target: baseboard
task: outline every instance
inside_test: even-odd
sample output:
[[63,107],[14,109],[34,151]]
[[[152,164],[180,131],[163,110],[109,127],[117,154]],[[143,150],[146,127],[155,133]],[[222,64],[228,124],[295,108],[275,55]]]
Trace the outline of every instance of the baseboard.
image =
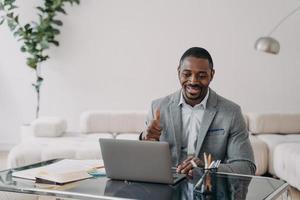
[[0,151],[8,151],[12,149],[16,144],[16,143],[9,141],[0,141]]

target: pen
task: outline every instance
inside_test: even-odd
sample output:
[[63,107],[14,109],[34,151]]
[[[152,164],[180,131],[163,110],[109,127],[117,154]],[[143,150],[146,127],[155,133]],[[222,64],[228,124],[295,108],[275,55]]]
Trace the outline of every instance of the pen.
[[[196,188],[201,184],[202,184],[203,181],[205,176],[207,175],[208,172],[209,174],[209,170],[206,170],[202,176],[196,184],[195,183],[194,190]],[[213,165],[215,162],[216,161],[212,161],[212,162],[208,168],[210,169]]]
[[207,158],[208,161],[208,165],[210,165],[212,160],[212,157],[210,153],[208,156],[208,160]]
[[206,153],[204,151],[204,165],[205,163],[204,167],[205,169],[208,168],[208,165]]
[[196,163],[195,164],[194,160],[191,160],[190,163],[192,164],[193,168],[194,168],[198,167]]

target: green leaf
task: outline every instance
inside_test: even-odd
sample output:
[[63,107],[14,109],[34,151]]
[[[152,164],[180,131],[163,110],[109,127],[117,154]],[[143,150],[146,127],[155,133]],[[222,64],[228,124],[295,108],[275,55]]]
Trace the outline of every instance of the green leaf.
[[21,32],[18,30],[13,33],[14,37],[20,36],[21,38],[21,33],[23,32]]
[[70,2],[72,6],[74,2],[78,5],[80,4],[80,0],[68,0],[69,4]]
[[9,13],[8,12],[7,17],[12,18],[13,18],[13,13],[11,13],[13,12]]
[[0,2],[0,10],[4,10],[4,6],[2,2]]
[[26,52],[26,50],[25,46],[22,46],[20,50],[22,51],[20,52]]
[[52,29],[53,34],[57,35],[61,33],[60,32],[58,29]]
[[16,24],[14,21],[15,20],[7,19],[7,23],[11,31],[14,31],[17,25]]
[[52,7],[51,5],[52,9],[56,10],[54,9],[58,9],[57,8],[62,6],[62,0],[53,0]]
[[33,85],[38,92],[40,88],[44,79],[40,76],[37,76],[36,84],[35,82],[34,84],[33,82],[32,87]]
[[[32,83],[32,85],[35,89],[38,93],[40,91],[40,87],[42,82],[38,83],[37,81],[36,83]],[[35,70],[36,70],[36,69],[35,68]]]
[[55,40],[50,40],[49,43],[51,43],[55,45],[55,46],[59,46],[59,42]]
[[48,49],[49,47],[49,43],[45,40],[44,40],[40,42],[41,49]]
[[14,19],[16,23],[19,23],[19,16],[17,15]]
[[38,76],[36,81],[36,85],[38,86],[42,86],[41,85],[44,79],[40,76]]
[[38,14],[39,18],[39,22],[41,23],[43,19],[43,16],[40,14]]
[[59,13],[67,14],[65,10],[63,8],[59,7],[55,9],[57,10],[55,11],[61,12]]
[[26,31],[27,30],[31,27],[30,24],[26,24],[24,27]]
[[62,26],[63,24],[63,22],[59,20],[53,20],[51,21],[54,25],[55,24],[59,26]]
[[38,56],[40,61],[41,62],[45,61],[50,57],[48,56]]
[[35,8],[37,9],[43,13],[45,12],[45,8],[44,10],[43,8],[39,6]]
[[27,57],[27,65],[32,68],[35,69],[37,68],[37,59],[29,57],[28,59]]
[[18,37],[16,36],[22,37],[24,34],[22,27],[19,27],[21,28],[17,28],[19,29],[17,30],[13,33],[14,37]]
[[0,20],[0,24],[1,26],[4,22],[5,20],[6,19],[2,18]]

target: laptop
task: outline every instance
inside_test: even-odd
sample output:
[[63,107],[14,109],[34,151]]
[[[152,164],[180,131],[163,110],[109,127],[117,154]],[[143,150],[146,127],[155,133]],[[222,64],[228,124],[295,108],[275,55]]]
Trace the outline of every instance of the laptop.
[[99,139],[102,155],[103,160],[107,177],[113,179],[121,180],[134,181],[157,183],[171,184],[173,185],[185,178],[185,174],[177,174],[175,170],[172,170],[171,153],[169,148],[169,144],[166,142],[139,141],[135,140],[106,139]]

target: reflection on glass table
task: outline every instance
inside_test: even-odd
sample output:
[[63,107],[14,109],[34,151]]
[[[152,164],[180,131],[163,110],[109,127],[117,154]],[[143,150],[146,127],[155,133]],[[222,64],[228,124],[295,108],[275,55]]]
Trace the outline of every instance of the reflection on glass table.
[[45,166],[58,160],[52,160],[21,168],[6,170],[0,172],[0,191],[5,191],[13,193],[23,193],[27,194],[61,198],[82,199],[90,200],[95,199],[165,199],[222,199],[252,200],[265,199],[274,199],[285,192],[288,186],[284,181],[265,177],[249,176],[221,173],[214,173],[208,174],[202,185],[194,191],[195,184],[201,177],[196,175],[191,179],[186,179],[175,185],[156,184],[115,180],[111,180],[105,177],[99,177],[80,181],[60,186],[56,185],[37,184],[33,181],[26,180],[12,177],[12,172],[16,171],[41,166]]
[[[8,192],[0,191],[0,199],[3,200],[58,200],[57,197],[49,196],[45,196],[33,194],[26,194],[22,193]],[[59,200],[78,200],[80,199],[68,198],[59,198]]]

